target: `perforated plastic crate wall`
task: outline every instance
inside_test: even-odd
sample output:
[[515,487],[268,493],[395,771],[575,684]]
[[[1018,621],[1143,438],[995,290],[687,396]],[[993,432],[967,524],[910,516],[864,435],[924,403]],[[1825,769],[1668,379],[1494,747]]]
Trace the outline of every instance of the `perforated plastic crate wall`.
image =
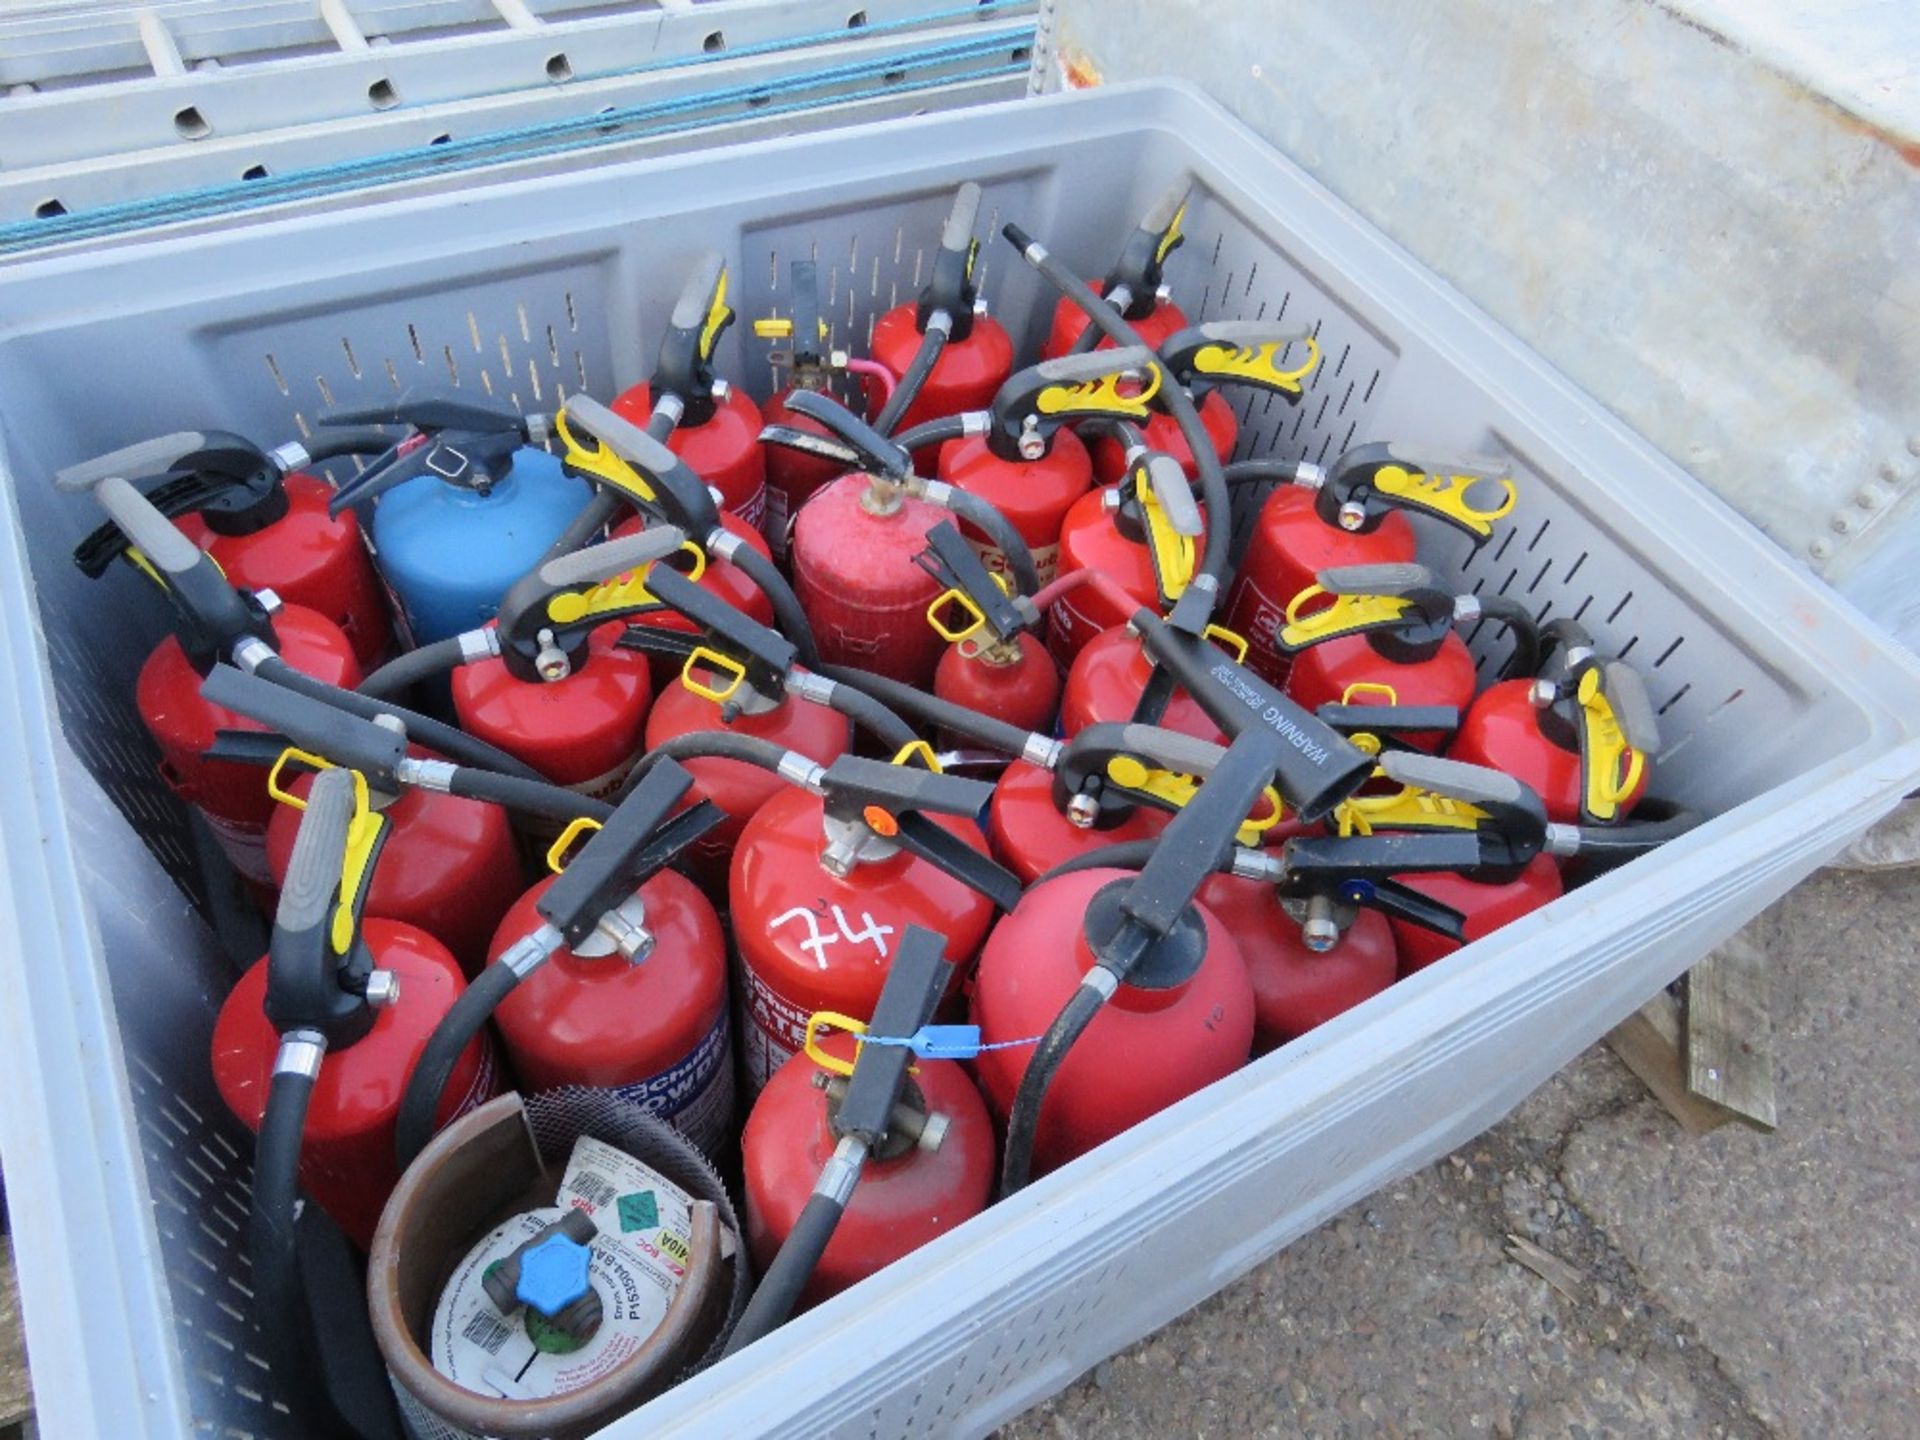
[[[1015,217],[1090,274],[1169,176],[1191,169],[1199,186],[1170,281],[1198,316],[1270,315],[1315,326],[1327,357],[1302,406],[1243,401],[1243,453],[1328,458],[1350,442],[1387,437],[1514,456],[1524,491],[1514,518],[1476,555],[1457,536],[1427,535],[1429,559],[1465,580],[1583,620],[1645,667],[1672,746],[1657,789],[1719,817],[1692,835],[1484,941],[1144,1125],[610,1429],[612,1435],[980,1433],[1185,1308],[1329,1213],[1481,1128],[1888,807],[1920,770],[1913,663],[1647,446],[1197,95],[1151,86],[1028,103],[410,200],[0,272],[0,413],[11,496],[0,560],[8,801],[2,905],[24,943],[0,946],[0,1079],[14,1100],[1,1119],[35,1367],[50,1433],[299,1432],[250,1354],[237,1219],[248,1146],[209,1097],[205,1041],[226,971],[167,869],[184,858],[126,702],[137,666],[161,632],[161,605],[126,574],[89,586],[65,554],[96,517],[50,485],[57,466],[160,430],[214,423],[272,439],[308,428],[319,410],[434,384],[545,406],[583,387],[603,397],[643,376],[679,277],[704,246],[729,252],[744,317],[782,305],[785,261],[804,252],[822,263],[837,340],[861,342],[876,311],[911,294],[954,183],[983,180],[989,217]],[[985,293],[1030,348],[1053,300],[996,237],[983,250]],[[756,391],[770,382],[761,345],[735,330],[721,362]]]

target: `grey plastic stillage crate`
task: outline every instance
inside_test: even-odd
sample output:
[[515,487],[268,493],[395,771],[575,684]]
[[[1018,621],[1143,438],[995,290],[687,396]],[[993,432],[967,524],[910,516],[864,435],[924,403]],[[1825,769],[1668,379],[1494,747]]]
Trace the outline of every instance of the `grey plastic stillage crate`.
[[[728,252],[743,317],[781,308],[788,259],[817,257],[838,342],[860,345],[875,314],[915,292],[954,184],[981,181],[987,218],[1015,218],[1086,273],[1099,274],[1130,221],[1182,170],[1198,182],[1171,285],[1195,318],[1280,318],[1316,329],[1325,358],[1297,409],[1260,395],[1241,402],[1243,454],[1328,459],[1352,442],[1387,438],[1513,457],[1523,498],[1487,546],[1426,533],[1430,561],[1480,591],[1518,596],[1542,615],[1575,615],[1643,670],[1670,743],[1655,789],[1718,817],[1691,835],[1500,932],[1134,1130],[603,1432],[612,1436],[980,1434],[1202,1298],[1346,1204],[1475,1133],[1891,806],[1920,772],[1920,678],[1908,658],[1649,446],[1195,93],[1154,85],[1022,103],[453,192],[18,266],[0,273],[0,410],[9,503],[0,508],[0,758],[9,781],[0,882],[0,1127],[41,1417],[49,1435],[307,1434],[275,1397],[248,1314],[244,1235],[249,1144],[213,1098],[206,1057],[212,1017],[232,973],[189,900],[194,853],[130,708],[133,674],[162,631],[161,606],[128,575],[89,586],[67,554],[96,516],[50,483],[58,466],[156,432],[216,424],[276,442],[324,411],[439,382],[532,409],[584,389],[602,398],[643,377],[680,275],[703,247]],[[997,235],[983,247],[985,294],[1031,355],[1053,299]],[[764,348],[742,326],[723,345],[724,368],[760,394],[769,384]]]

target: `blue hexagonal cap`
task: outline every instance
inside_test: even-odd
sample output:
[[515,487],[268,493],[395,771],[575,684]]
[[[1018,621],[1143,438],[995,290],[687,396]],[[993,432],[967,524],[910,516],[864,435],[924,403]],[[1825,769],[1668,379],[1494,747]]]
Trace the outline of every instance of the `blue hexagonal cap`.
[[555,1233],[523,1254],[516,1292],[519,1301],[552,1318],[589,1292],[589,1248],[561,1233]]

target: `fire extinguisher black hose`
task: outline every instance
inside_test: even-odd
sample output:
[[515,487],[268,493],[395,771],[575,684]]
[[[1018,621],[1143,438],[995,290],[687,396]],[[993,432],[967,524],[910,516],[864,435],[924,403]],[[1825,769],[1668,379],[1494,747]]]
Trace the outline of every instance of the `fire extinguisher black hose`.
[[564,825],[584,816],[603,823],[612,813],[613,807],[607,803],[548,782],[501,775],[487,771],[461,767],[455,769],[449,783],[449,793],[460,797],[493,803],[522,814],[549,819]]
[[1608,865],[1621,863],[1647,853],[1697,827],[1704,818],[1696,811],[1680,809],[1663,819],[1631,822],[1616,826],[1582,826],[1577,829],[1577,848],[1572,852],[1577,858]]
[[256,1144],[250,1216],[250,1251],[256,1315],[269,1348],[269,1358],[275,1373],[296,1379],[309,1369],[301,1328],[303,1313],[296,1241],[297,1170],[302,1139],[315,1076],[276,1066]]
[[992,504],[956,486],[948,486],[945,508],[987,535],[991,543],[1004,554],[1018,594],[1030,597],[1040,590],[1041,584],[1031,551],[1010,521]]
[[308,457],[307,464],[318,464],[351,455],[379,455],[394,447],[397,442],[391,434],[379,429],[365,427],[337,429],[324,428],[311,440],[297,442]]
[[836,682],[829,693],[827,704],[878,740],[894,755],[919,738],[915,731],[898,715],[879,699],[848,683]]
[[[1059,262],[1017,224],[1003,225],[1002,233],[1044,277],[1071,300],[1119,347],[1141,346],[1151,349],[1138,332],[1073,271]],[[1210,515],[1221,516],[1231,513],[1225,474],[1192,400],[1178,383],[1164,383],[1156,397],[1177,424],[1191,452],[1199,476],[1203,501]],[[1216,523],[1207,526],[1203,554],[1196,573],[1210,577],[1217,588],[1225,580],[1231,525]]]
[[817,1190],[811,1194],[729,1338],[724,1353],[729,1356],[780,1327],[791,1314],[844,1215],[844,1204]]
[[659,762],[670,759],[677,762],[703,758],[730,759],[754,765],[774,773],[780,772],[783,759],[790,752],[771,742],[757,737],[725,731],[693,731],[672,737],[655,746],[635,765],[621,791],[623,798]]
[[369,721],[381,715],[394,715],[404,722],[409,739],[463,766],[544,783],[536,771],[515,757],[455,727],[391,703],[334,686],[307,676],[276,656],[260,662],[255,673],[286,688]]
[[916,399],[938,361],[947,341],[951,323],[948,319],[945,323],[930,323],[912,360],[874,422],[874,427],[882,436],[888,436]]
[[734,547],[727,560],[743,572],[767,598],[774,610],[776,627],[797,649],[801,662],[811,667],[817,661],[819,652],[812,628],[796,594],[772,561],[744,541]]
[[403,1173],[433,1136],[444,1091],[461,1057],[504,998],[516,988],[522,977],[511,965],[497,961],[484,969],[455,1001],[432,1032],[409,1077],[398,1114],[395,1134],[396,1160]]
[[[1158,844],[1157,838],[1116,843],[1089,851],[1059,863],[1041,874],[1031,883],[1038,885],[1065,875],[1092,869],[1105,868],[1136,870],[1144,866]],[[1232,859],[1230,850],[1227,854],[1227,863]]]
[[967,418],[964,414],[938,418],[922,423],[891,437],[901,448],[911,452],[929,446],[964,437],[967,432]]
[[466,658],[461,636],[451,636],[403,654],[368,675],[357,688],[357,693],[376,698],[384,698],[402,693],[416,683],[457,667]]
[[884,676],[853,667],[824,664],[813,668],[840,684],[860,690],[896,710],[911,715],[925,724],[947,728],[996,751],[1015,756],[1023,755],[1032,740],[1032,732]]
[[[1001,1197],[1010,1196],[1028,1185],[1039,1115],[1055,1072],[1104,1005],[1107,991],[1083,983],[1075,989],[1034,1050],[1022,1077],[1009,1116],[1001,1179]],[[1112,974],[1097,968],[1093,974]]]
[[1539,627],[1533,615],[1519,602],[1509,597],[1478,597],[1481,612],[1486,618],[1503,627],[1513,642],[1514,650],[1500,673],[1503,679],[1537,675],[1540,662]]
[[1228,487],[1267,482],[1292,483],[1298,479],[1299,466],[1294,462],[1271,459],[1252,459],[1232,463],[1224,467],[1223,477]]

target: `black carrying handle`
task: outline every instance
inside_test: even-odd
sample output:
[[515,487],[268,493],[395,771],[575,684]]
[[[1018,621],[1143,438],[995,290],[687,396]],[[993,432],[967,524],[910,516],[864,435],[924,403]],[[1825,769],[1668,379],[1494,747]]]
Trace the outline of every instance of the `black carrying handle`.
[[1151,416],[1147,398],[1130,399],[1096,383],[1134,371],[1150,374],[1159,364],[1159,357],[1149,348],[1138,345],[1054,358],[1016,372],[1001,385],[989,407],[988,443],[996,455],[1008,461],[1023,460],[1021,438],[1032,433],[1048,448],[1061,426],[1086,418],[1111,417],[1144,421]]
[[911,453],[887,438],[863,419],[830,397],[819,392],[801,391],[789,396],[787,403],[789,409],[822,425],[855,452],[856,462],[860,467],[893,480],[903,480],[914,473]]
[[1273,779],[1283,798],[1304,822],[1321,819],[1370,777],[1375,760],[1309,712],[1204,639],[1184,633],[1145,608],[1135,614],[1132,622],[1148,652],[1224,731],[1236,739],[1250,732],[1265,735],[1278,743]]
[[[1194,181],[1184,174],[1158,195],[1126,239],[1115,264],[1106,277],[1103,296],[1111,296],[1122,286],[1127,292],[1126,304],[1118,306],[1123,319],[1133,321],[1147,318],[1158,307],[1158,290],[1163,282],[1165,261],[1185,241],[1180,229]],[[1088,340],[1085,333],[1076,349],[1091,349],[1098,337]]]
[[676,571],[661,566],[649,578],[649,587],[662,604],[693,622],[705,638],[747,667],[747,681],[763,693],[777,696],[783,693],[785,678],[799,661],[799,649],[783,635],[757,621]]
[[842,754],[827,767],[819,780],[826,815],[842,822],[868,824],[867,811],[876,808],[894,821],[896,843],[993,901],[998,908],[1009,911],[1017,902],[1021,886],[1014,874],[926,817],[933,812],[973,818],[991,801],[992,785],[925,769]]
[[561,932],[570,948],[583,942],[592,932],[603,914],[621,903],[638,884],[638,862],[653,837],[694,783],[691,774],[675,761],[666,758],[655,764],[573,857],[535,905],[539,914]]
[[[659,525],[543,561],[509,588],[498,608],[497,628],[501,657],[515,678],[536,683],[543,679],[538,658],[549,646],[539,638],[544,630],[552,637],[552,646],[567,656],[569,674],[585,657],[589,636],[598,625],[659,609],[659,602],[652,595],[654,580],[670,568],[660,563],[678,551],[686,538],[676,527]],[[620,592],[595,596],[594,591],[623,575],[650,566],[643,588],[646,598],[630,598]],[[583,614],[565,621],[555,620],[550,612],[555,599],[576,592],[587,604]]]
[[701,256],[682,288],[663,334],[651,385],[655,396],[672,395],[684,408],[681,424],[695,427],[709,420],[715,411],[713,354],[719,340],[736,316],[725,302],[728,266],[719,251],[708,251]]
[[1005,644],[1038,622],[1037,610],[1029,617],[1013,601],[951,521],[941,521],[927,533],[927,549],[914,556],[916,563],[939,583],[964,595],[977,609],[996,643]]
[[[891,963],[867,1030],[871,1035],[907,1039],[932,1020],[950,982],[954,967],[945,958],[946,938],[918,925],[908,925]],[[831,1112],[830,1123],[837,1136],[856,1136],[876,1148],[887,1139],[892,1116],[898,1106],[913,1056],[905,1044],[859,1045],[844,1096]]]
[[199,694],[209,702],[244,715],[309,752],[323,756],[342,768],[361,772],[375,788],[392,791],[400,784],[396,773],[408,750],[406,736],[224,663],[213,667],[202,682]]
[[936,313],[945,315],[950,326],[948,339],[962,342],[971,335],[977,293],[973,277],[979,245],[974,233],[983,194],[978,183],[968,181],[959,186],[942,231],[929,279],[918,298],[916,309],[916,328],[924,334]]
[[351,941],[343,953],[333,942],[333,922],[340,903],[349,827],[355,810],[355,784],[352,772],[335,768],[316,775],[310,788],[278,902],[269,946],[265,1014],[280,1034],[305,1029],[321,1032],[331,1049],[354,1042],[370,1029],[374,1015],[363,992],[367,966],[363,948],[359,945],[357,904]]

